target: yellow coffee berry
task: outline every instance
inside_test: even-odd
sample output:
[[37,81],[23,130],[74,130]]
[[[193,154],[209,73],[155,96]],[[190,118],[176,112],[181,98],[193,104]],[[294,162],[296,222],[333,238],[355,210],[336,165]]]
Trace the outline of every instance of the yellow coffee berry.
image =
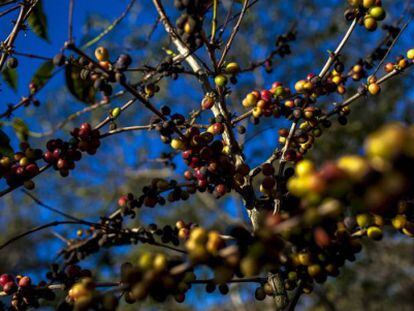
[[109,54],[108,50],[104,47],[100,46],[95,51],[95,56],[97,60],[101,62],[110,60],[109,59]]

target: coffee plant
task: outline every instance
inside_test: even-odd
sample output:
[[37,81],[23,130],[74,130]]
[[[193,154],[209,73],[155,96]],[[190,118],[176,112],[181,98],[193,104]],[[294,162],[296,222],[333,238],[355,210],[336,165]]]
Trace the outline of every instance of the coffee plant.
[[[412,18],[404,24],[387,24],[387,0],[343,0],[345,28],[336,48],[329,51],[323,66],[292,81],[265,81],[266,87],[249,86],[249,91],[233,101],[244,75],[263,68],[268,74],[277,69],[276,60],[284,61],[293,51],[302,29],[295,25],[271,42],[273,50],[263,59],[244,65],[232,56],[234,50],[246,48],[237,38],[259,0],[176,0],[164,7],[168,1],[152,0],[151,7],[157,15],[154,28],[163,28],[164,56],[156,65],[149,65],[130,50],[115,55],[102,39],[115,28],[137,3],[130,1],[121,16],[102,32],[85,44],[77,41],[74,35],[77,1],[69,0],[67,25],[61,27],[68,35],[57,54],[46,56],[32,54],[30,44],[23,50],[16,51],[16,40],[24,41],[25,32],[31,31],[43,39],[48,39],[44,6],[40,0],[0,0],[1,18],[7,19],[11,29],[1,43],[0,67],[5,82],[13,86],[22,58],[44,61],[28,85],[28,93],[18,102],[5,107],[1,117],[5,125],[18,111],[31,108],[39,114],[43,106],[37,95],[62,71],[66,80],[66,92],[88,106],[59,123],[53,120],[55,127],[47,136],[53,136],[43,145],[37,143],[25,120],[15,118],[12,125],[20,141],[18,150],[5,131],[0,132],[0,175],[3,187],[0,194],[5,200],[14,192],[21,190],[38,205],[62,216],[65,220],[48,223],[12,237],[0,245],[2,256],[7,256],[7,246],[42,230],[62,225],[80,228],[76,237],[67,242],[43,278],[1,270],[0,283],[4,310],[25,310],[53,305],[58,310],[114,310],[149,299],[159,304],[173,300],[182,304],[196,287],[204,287],[206,295],[217,291],[225,296],[235,284],[253,283],[250,295],[257,300],[273,300],[275,310],[294,310],[303,294],[307,295],[330,278],[338,277],[344,265],[355,260],[358,252],[363,252],[364,240],[380,241],[385,233],[393,231],[407,237],[414,237],[414,126],[406,122],[390,122],[367,136],[360,152],[315,162],[308,155],[336,124],[347,126],[354,105],[383,96],[385,86],[401,75],[408,76],[414,64],[414,48],[399,51],[396,57],[390,55]],[[151,176],[152,181],[140,189],[120,195],[103,214],[90,221],[50,207],[33,193],[32,189],[43,190],[36,183],[49,171],[69,179],[80,171],[85,158],[101,156],[113,157],[105,146],[109,137],[137,131],[153,133],[165,148],[158,160],[175,171],[174,177]],[[245,223],[234,223],[224,232],[189,219],[177,219],[166,225],[143,221],[140,217],[146,209],[166,209],[175,202],[186,201],[201,193],[219,202],[231,194],[236,195],[247,215]],[[117,246],[143,249],[133,259],[122,263],[108,281],[100,280],[98,271],[84,260]],[[191,98],[191,111],[183,113],[179,101],[160,105],[166,80],[191,79],[194,87],[202,88],[203,96]],[[277,125],[274,142],[265,142],[261,147],[269,156],[256,166],[245,150],[247,143],[245,135],[262,123]],[[386,34],[370,55],[352,61],[344,52],[356,31],[363,31],[366,37]],[[134,106],[150,114],[145,124],[125,126],[122,119]],[[102,119],[78,123],[79,116],[103,108],[108,109]],[[76,125],[61,138],[54,135],[70,121]],[[130,225],[136,219],[142,220],[139,226]],[[174,92],[187,93],[184,86]],[[403,21],[410,13],[401,13]],[[119,98],[127,100],[119,106]],[[116,141],[109,146],[115,150]]]

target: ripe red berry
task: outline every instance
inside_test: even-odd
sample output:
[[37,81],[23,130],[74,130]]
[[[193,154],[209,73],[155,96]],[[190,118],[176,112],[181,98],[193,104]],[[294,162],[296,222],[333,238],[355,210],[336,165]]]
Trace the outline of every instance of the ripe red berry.
[[2,274],[0,277],[0,284],[1,286],[5,286],[6,283],[10,282],[14,282],[14,277],[12,275],[8,274]]
[[214,124],[213,125],[213,134],[217,135],[223,133],[224,129],[224,127],[222,123],[218,123],[218,122]]
[[47,151],[43,156],[43,159],[48,163],[50,163],[54,161],[53,153],[51,151]]
[[14,281],[10,281],[12,282],[7,282],[3,287],[3,291],[8,295],[9,295],[15,292],[17,288],[17,287]]
[[88,133],[90,133],[92,129],[91,128],[90,124],[88,123],[83,123],[82,125],[81,123],[80,130],[84,131]]
[[199,179],[198,182],[198,187],[202,189],[205,189],[207,187],[208,183],[206,179]]
[[24,175],[25,171],[24,167],[17,167],[16,172],[17,175],[22,176]]
[[315,242],[319,247],[323,248],[329,246],[331,242],[331,239],[326,231],[321,227],[317,227],[314,231],[314,238]]
[[25,169],[29,176],[34,176],[38,174],[39,170],[38,166],[36,164],[32,163],[30,164],[28,164],[25,168]]
[[272,164],[268,163],[264,163],[262,166],[262,172],[265,176],[269,176],[274,174],[275,172],[275,170]]
[[56,161],[57,160],[60,158],[61,154],[61,150],[58,148],[54,150],[53,153],[53,157]]
[[261,99],[262,99],[267,102],[270,101],[271,101],[272,97],[272,93],[270,91],[266,90],[262,90],[261,93]]
[[215,191],[217,194],[217,195],[221,197],[221,196],[225,195],[227,191],[227,187],[223,184],[220,184],[215,187]]
[[206,109],[210,109],[214,106],[215,102],[213,97],[208,97],[208,96],[204,98],[202,102],[202,108],[206,110]]
[[183,159],[189,159],[192,153],[192,150],[186,150],[184,151],[183,151],[182,155]]
[[193,178],[193,174],[191,173],[192,172],[188,170],[184,172],[184,176],[187,180],[191,180]]
[[68,169],[68,161],[64,159],[59,159],[57,163],[57,165],[56,163],[58,169],[60,170],[64,169],[62,170]]
[[118,200],[118,204],[121,208],[122,207],[126,206],[128,201],[128,197],[125,195],[121,196]]
[[282,83],[278,82],[274,82],[272,85],[272,89],[275,88],[280,87],[278,86],[282,86]]
[[266,176],[263,180],[262,184],[263,188],[268,190],[271,189],[275,186],[276,182],[274,178],[270,176]]
[[75,278],[80,276],[81,274],[81,268],[77,265],[69,265],[65,270],[66,275],[70,278]]
[[307,80],[309,81],[316,76],[314,75],[316,74],[311,73],[310,72],[307,76]]

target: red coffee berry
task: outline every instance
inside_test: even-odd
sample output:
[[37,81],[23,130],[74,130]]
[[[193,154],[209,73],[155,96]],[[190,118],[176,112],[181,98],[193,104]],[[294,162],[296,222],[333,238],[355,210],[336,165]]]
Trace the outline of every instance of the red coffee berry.
[[220,184],[215,187],[215,192],[216,192],[218,196],[223,196],[225,195],[227,191],[227,187],[223,184]]
[[128,201],[128,197],[125,195],[121,196],[118,200],[118,205],[121,207],[123,207],[127,205]]
[[261,93],[261,99],[267,102],[271,101],[272,97],[272,93],[270,91],[266,90],[262,90]]
[[8,274],[2,274],[0,277],[0,284],[1,286],[5,286],[5,284],[10,282],[14,282],[14,277],[12,275]]
[[8,295],[12,294],[16,291],[17,287],[14,281],[10,282],[7,282],[3,287],[3,291]]
[[272,164],[268,163],[264,163],[262,166],[262,173],[266,176],[270,176],[274,174],[275,172],[275,170]]
[[90,133],[92,129],[89,123],[83,123],[82,125],[81,123],[80,130],[87,132],[88,134]]
[[34,176],[38,174],[39,170],[38,166],[37,165],[32,163],[33,164],[28,164],[25,168],[25,169],[29,176]]
[[43,158],[47,163],[50,163],[54,161],[54,157],[52,152],[50,151],[48,151],[44,153]]
[[68,169],[68,161],[64,159],[59,159],[56,165],[59,170],[61,170],[64,169],[62,170]]

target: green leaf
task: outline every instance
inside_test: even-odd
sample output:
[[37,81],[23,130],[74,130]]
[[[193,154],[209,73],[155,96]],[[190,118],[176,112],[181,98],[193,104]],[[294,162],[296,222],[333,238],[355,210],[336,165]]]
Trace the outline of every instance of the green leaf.
[[15,118],[12,125],[14,130],[20,141],[27,141],[29,132],[29,129],[27,125],[23,120],[19,118]]
[[47,24],[47,20],[43,10],[42,0],[39,0],[33,9],[27,20],[30,27],[35,34],[41,38],[47,40],[45,41],[49,41],[48,37]]
[[12,147],[10,145],[10,139],[6,133],[2,130],[0,128],[0,154],[6,156],[11,157],[14,155],[14,151]]
[[93,82],[89,79],[85,80],[80,77],[80,73],[81,69],[79,66],[75,66],[69,63],[65,68],[66,82],[68,88],[72,95],[79,100],[85,103],[89,104],[93,104],[95,101],[95,96],[96,92],[93,86]]
[[31,82],[35,85],[37,89],[39,89],[43,87],[48,81],[52,76],[52,73],[55,67],[52,61],[46,61],[39,67],[32,78]]
[[7,67],[2,71],[2,76],[4,81],[15,91],[17,90],[17,86],[18,82],[17,73],[16,69],[11,69]]

